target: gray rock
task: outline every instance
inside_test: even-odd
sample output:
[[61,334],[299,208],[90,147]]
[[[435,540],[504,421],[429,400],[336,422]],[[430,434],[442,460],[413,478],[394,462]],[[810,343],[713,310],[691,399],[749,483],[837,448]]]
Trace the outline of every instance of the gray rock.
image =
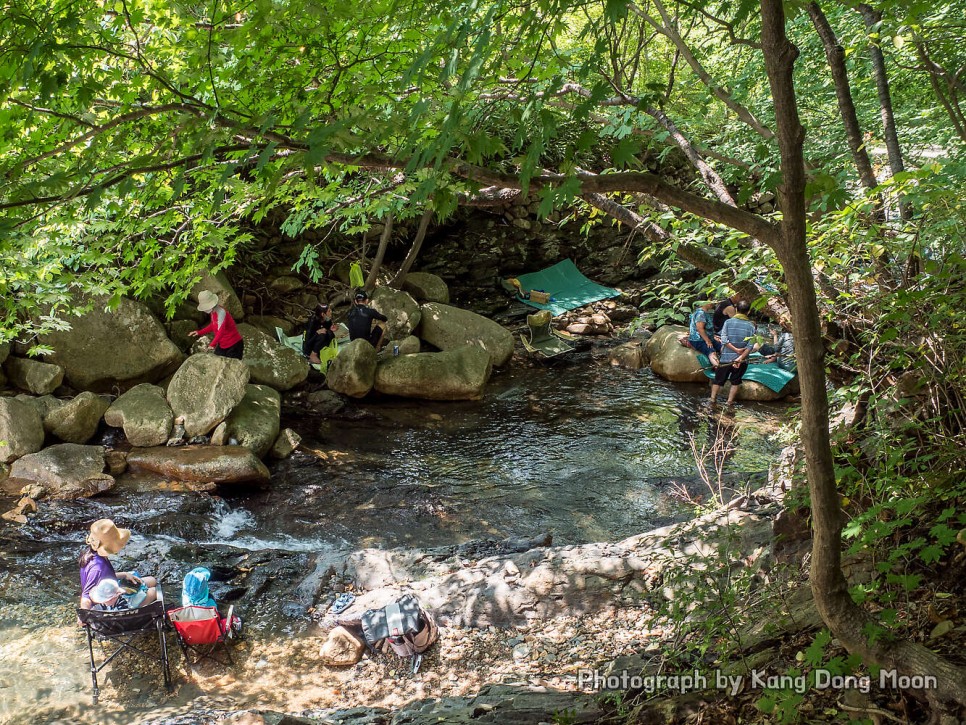
[[268,386],[248,384],[243,400],[232,410],[226,421],[226,434],[229,438],[234,438],[240,445],[250,449],[260,458],[266,455],[278,436],[280,427],[281,397],[277,391]]
[[6,360],[10,352],[10,343],[3,342],[5,343],[0,343],[0,364],[3,364]]
[[215,446],[225,446],[228,442],[228,424],[224,421],[217,425],[211,435],[209,444]]
[[269,386],[280,391],[285,391],[305,381],[308,376],[309,368],[308,361],[298,352],[280,344],[274,336],[269,336],[251,325],[243,323],[237,327],[244,340],[244,361],[250,368],[252,382]]
[[372,292],[371,306],[388,318],[387,327],[387,339],[393,339],[404,338],[412,333],[418,325],[421,317],[420,306],[408,293],[388,287],[378,287]]
[[206,273],[199,282],[192,287],[190,295],[196,304],[201,291],[206,290],[214,293],[219,297],[219,302],[232,316],[236,322],[244,320],[244,311],[241,302],[223,271],[216,274]]
[[350,397],[361,398],[368,394],[373,387],[377,363],[375,350],[369,342],[361,339],[357,339],[342,347],[337,357],[330,362],[326,377],[327,386],[333,391]]
[[646,352],[653,372],[664,379],[676,382],[708,383],[707,379],[693,349],[682,346],[678,341],[679,337],[688,335],[688,328],[681,326],[667,325],[658,329],[646,344]]
[[53,410],[63,405],[65,401],[50,395],[37,396],[21,395],[16,396],[16,400],[20,400],[32,406],[40,415],[42,420],[46,419],[47,415]]
[[128,441],[135,447],[150,447],[164,444],[169,437],[174,416],[161,387],[145,383],[132,388],[115,400],[104,415],[105,422],[109,425],[122,428]]
[[283,459],[288,457],[297,449],[301,442],[301,438],[296,432],[289,428],[286,428],[281,431],[274,443],[270,452],[271,457],[278,459]]
[[34,406],[26,402],[13,398],[0,397],[0,463],[9,463],[25,455],[35,453],[42,448],[45,435],[41,415]]
[[479,399],[492,371],[489,354],[475,345],[465,345],[449,351],[411,354],[387,358],[376,367],[374,388],[381,393],[414,398],[437,400],[456,400]]
[[97,299],[91,311],[78,318],[71,318],[72,330],[53,332],[43,337],[42,342],[55,350],[47,360],[64,368],[66,381],[76,389],[97,392],[110,392],[116,387],[124,390],[143,382],[156,382],[175,370],[183,358],[181,351],[168,339],[164,328],[144,304],[122,297],[115,311],[106,310],[106,299]]
[[65,443],[48,447],[39,452],[24,456],[15,462],[11,468],[11,477],[27,480],[42,486],[47,497],[55,499],[73,499],[92,496],[110,489],[114,486],[114,478],[105,472],[104,447]]
[[184,353],[189,353],[196,341],[189,333],[193,332],[201,327],[197,322],[190,320],[180,319],[169,322],[167,328],[169,336],[173,343]]
[[346,405],[345,399],[340,395],[332,390],[319,390],[308,394],[305,398],[305,404],[312,412],[323,416],[336,414],[342,411]]
[[279,317],[269,316],[251,315],[246,318],[246,323],[252,325],[272,338],[277,340],[275,329],[277,327],[281,328],[286,335],[293,335],[292,331],[297,325],[289,320]]
[[273,278],[269,284],[269,288],[275,292],[281,294],[287,294],[302,289],[306,284],[299,278],[289,275]]
[[472,344],[480,347],[488,353],[494,366],[498,367],[506,363],[512,355],[514,342],[512,334],[494,321],[472,312],[440,303],[428,303],[421,306],[422,317],[416,333],[421,339],[444,351]]
[[94,435],[102,417],[110,405],[109,401],[102,397],[93,393],[85,391],[63,404],[52,409],[43,419],[44,428],[49,433],[67,443],[83,444],[88,442]]
[[183,417],[186,435],[190,437],[206,434],[222,421],[243,398],[250,375],[249,367],[241,361],[204,353],[191,356],[185,361],[172,378],[167,391],[167,400],[175,417]]
[[623,344],[609,351],[610,363],[613,365],[622,367],[633,370],[639,370],[647,364],[641,343],[637,341]]
[[405,278],[402,285],[403,290],[409,293],[415,299],[420,302],[436,302],[444,304],[449,304],[450,296],[448,287],[441,277],[431,273],[421,272],[410,272]]
[[365,642],[359,639],[348,630],[338,625],[330,631],[326,641],[322,646],[320,652],[320,658],[323,664],[330,666],[345,667],[354,665],[361,660],[366,647]]
[[10,381],[17,387],[36,395],[44,395],[52,393],[60,386],[64,378],[64,369],[58,365],[27,358],[9,357],[4,365]]
[[171,447],[164,446],[134,450],[128,455],[127,462],[130,470],[144,470],[162,474],[176,480],[191,482],[211,482],[224,485],[243,483],[264,483],[270,479],[269,471],[250,449],[240,446],[193,446]]

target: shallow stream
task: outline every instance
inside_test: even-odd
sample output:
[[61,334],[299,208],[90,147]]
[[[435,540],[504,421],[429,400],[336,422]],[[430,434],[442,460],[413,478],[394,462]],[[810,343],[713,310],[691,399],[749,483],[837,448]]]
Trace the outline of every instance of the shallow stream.
[[[290,418],[284,422],[303,436],[303,450],[273,466],[271,488],[199,494],[165,482],[125,474],[110,494],[82,501],[44,503],[26,526],[0,525],[0,719],[39,708],[52,698],[84,698],[87,685],[85,640],[76,632],[77,661],[63,662],[63,641],[46,648],[44,627],[71,625],[78,587],[76,562],[89,522],[107,516],[135,533],[117,563],[120,567],[148,566],[163,573],[169,598],[180,591],[180,577],[192,566],[224,552],[334,555],[364,547],[434,547],[471,541],[553,533],[554,544],[615,540],[688,517],[691,509],[680,502],[682,485],[692,496],[708,498],[707,488],[697,475],[694,452],[732,435],[737,444],[723,458],[727,481],[760,481],[779,448],[774,435],[787,414],[787,405],[742,404],[731,414],[707,410],[705,387],[675,385],[656,378],[649,370],[627,371],[583,352],[572,363],[550,367],[517,367],[495,374],[481,402],[433,403],[391,399],[354,403],[336,419]],[[255,628],[279,625],[257,617],[249,619]],[[275,618],[284,616],[283,609],[263,608]],[[712,477],[716,476],[711,454],[706,459]],[[3,497],[4,511],[17,500]]]

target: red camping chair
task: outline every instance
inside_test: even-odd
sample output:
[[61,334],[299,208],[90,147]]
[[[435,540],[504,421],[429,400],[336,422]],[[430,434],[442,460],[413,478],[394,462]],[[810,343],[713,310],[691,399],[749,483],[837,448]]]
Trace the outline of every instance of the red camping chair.
[[[234,665],[227,641],[231,636],[232,608],[230,608],[227,617],[221,617],[215,607],[197,606],[187,606],[174,609],[168,611],[168,618],[175,630],[185,658],[186,668],[190,668],[206,658],[224,666]],[[219,649],[223,650],[227,661],[220,659],[216,654]]]

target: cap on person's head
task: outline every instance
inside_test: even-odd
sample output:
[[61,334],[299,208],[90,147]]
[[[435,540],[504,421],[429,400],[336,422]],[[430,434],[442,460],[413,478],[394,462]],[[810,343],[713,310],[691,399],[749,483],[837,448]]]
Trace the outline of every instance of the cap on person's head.
[[218,303],[218,296],[214,293],[208,290],[204,290],[199,293],[198,302],[198,310],[202,312],[210,312]]
[[700,300],[694,303],[694,308],[703,308],[709,306],[717,304],[712,300]]
[[113,599],[123,592],[123,590],[115,579],[103,579],[90,591],[90,600],[96,604],[105,604]]
[[368,296],[366,292],[364,291],[358,291],[355,295],[355,300],[357,301],[361,301],[368,300]]
[[90,532],[87,538],[87,543],[99,554],[103,556],[117,554],[129,541],[131,533],[129,529],[118,528],[111,519],[101,519],[93,523],[90,528]]
[[207,568],[201,567],[196,567],[189,572],[185,577],[183,583],[183,599],[187,600],[191,605],[200,606],[204,606],[208,604],[209,596],[208,582],[211,576],[211,572]]
[[329,309],[329,305],[326,303],[318,303],[315,308],[316,313],[326,313]]

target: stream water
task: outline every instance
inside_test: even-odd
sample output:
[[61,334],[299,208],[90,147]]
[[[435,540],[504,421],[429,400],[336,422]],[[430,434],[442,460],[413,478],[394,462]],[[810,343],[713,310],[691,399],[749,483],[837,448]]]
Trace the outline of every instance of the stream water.
[[[26,526],[0,525],[0,719],[54,697],[83,697],[86,686],[86,646],[75,630],[70,645],[78,651],[69,673],[62,660],[64,643],[44,649],[44,627],[71,625],[77,590],[77,558],[89,522],[106,516],[135,532],[117,563],[123,568],[144,561],[163,565],[169,598],[179,590],[180,576],[191,566],[227,551],[332,554],[364,547],[426,547],[552,532],[555,544],[615,540],[687,517],[690,511],[674,492],[683,483],[695,497],[708,494],[696,473],[692,444],[701,450],[723,435],[736,440],[723,466],[728,479],[761,481],[779,446],[773,436],[786,414],[786,405],[741,405],[729,416],[706,409],[704,386],[678,386],[656,378],[649,370],[627,371],[583,353],[571,364],[552,367],[515,368],[496,373],[482,402],[432,403],[393,399],[355,403],[337,419],[304,418],[284,421],[303,435],[303,450],[272,466],[272,486],[263,490],[222,491],[219,496],[191,492],[165,482],[125,474],[111,493],[89,500],[44,503]],[[0,505],[9,508],[16,499],[2,498]],[[25,661],[34,671],[24,677]]]

